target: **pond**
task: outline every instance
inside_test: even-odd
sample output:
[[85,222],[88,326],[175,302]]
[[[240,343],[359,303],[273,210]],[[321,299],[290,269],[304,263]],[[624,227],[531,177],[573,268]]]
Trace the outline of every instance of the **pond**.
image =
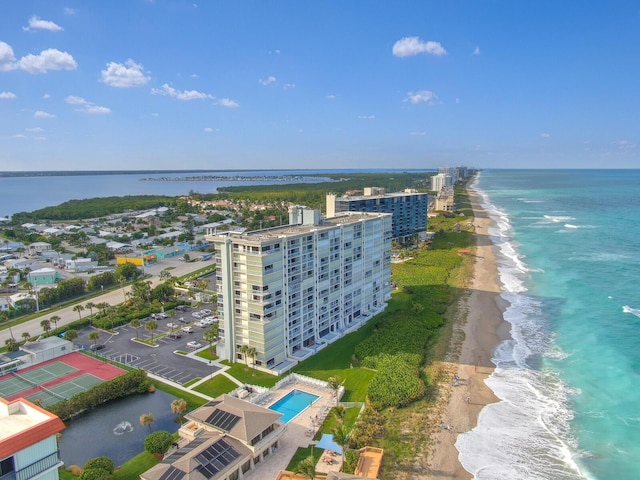
[[153,393],[133,396],[118,400],[96,408],[69,421],[59,441],[60,456],[66,467],[74,464],[81,466],[89,459],[100,456],[106,456],[112,459],[117,467],[144,450],[144,441],[150,430],[140,424],[140,415],[151,412],[154,416],[153,431],[164,430],[174,433],[180,427],[174,420],[176,416],[171,410],[170,406],[175,397],[158,390]]

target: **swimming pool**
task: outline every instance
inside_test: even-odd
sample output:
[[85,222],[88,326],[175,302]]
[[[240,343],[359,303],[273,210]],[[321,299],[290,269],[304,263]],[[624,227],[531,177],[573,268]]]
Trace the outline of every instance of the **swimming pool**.
[[287,423],[301,413],[315,401],[319,398],[319,396],[295,389],[273,404],[268,408],[283,414],[280,420]]

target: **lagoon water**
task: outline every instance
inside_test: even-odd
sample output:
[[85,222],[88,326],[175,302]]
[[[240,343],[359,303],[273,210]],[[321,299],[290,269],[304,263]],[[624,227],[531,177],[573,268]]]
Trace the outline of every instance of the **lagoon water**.
[[133,396],[111,402],[96,408],[70,421],[59,440],[60,457],[67,467],[74,464],[81,466],[88,460],[100,456],[107,456],[113,460],[117,467],[144,450],[144,440],[149,433],[148,428],[141,425],[139,419],[142,414],[151,412],[154,416],[153,431],[165,430],[172,433],[178,430],[179,424],[174,421],[176,415],[171,412],[170,406],[175,397],[158,390],[153,393]]
[[640,478],[640,293],[638,286],[640,258],[640,171],[574,170],[488,170],[481,173],[473,186],[484,198],[484,206],[496,223],[490,233],[497,249],[502,295],[510,304],[505,313],[505,320],[510,323],[512,339],[500,345],[495,354],[496,371],[486,381],[501,401],[483,408],[476,429],[459,436],[456,444],[462,465],[479,479],[603,479],[630,480]]

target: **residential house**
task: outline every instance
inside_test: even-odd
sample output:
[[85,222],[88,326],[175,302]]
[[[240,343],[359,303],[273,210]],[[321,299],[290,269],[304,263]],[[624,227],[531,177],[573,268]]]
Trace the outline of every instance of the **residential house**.
[[58,470],[63,464],[58,455],[57,436],[65,427],[64,423],[55,415],[24,399],[10,401],[0,398],[0,478],[15,480],[59,480]]
[[35,242],[28,245],[27,250],[29,255],[32,256],[42,254],[43,252],[51,250],[52,248],[51,244],[50,244],[46,242]]

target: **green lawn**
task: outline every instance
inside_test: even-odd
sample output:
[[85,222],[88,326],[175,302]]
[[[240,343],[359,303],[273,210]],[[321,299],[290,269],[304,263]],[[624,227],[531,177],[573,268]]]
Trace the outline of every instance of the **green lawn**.
[[238,385],[224,375],[216,375],[211,379],[194,388],[194,390],[212,397],[215,398],[223,394],[228,393],[238,387]]
[[268,373],[266,373],[256,370],[254,370],[243,363],[234,363],[232,364],[226,361],[221,362],[221,363],[230,367],[227,373],[243,383],[271,388],[281,378]]
[[314,459],[316,462],[319,461],[324,451],[325,450],[315,448],[312,446],[304,448],[298,448],[294,454],[294,455],[286,468],[287,471],[295,472],[300,461],[301,461],[313,454]]
[[[111,478],[113,480],[128,480],[137,479],[144,472],[157,464],[159,460],[154,457],[153,455],[146,452],[142,452],[129,460],[116,470],[114,472]],[[59,469],[59,478],[62,480],[76,480],[79,478],[72,473],[64,469]]]

